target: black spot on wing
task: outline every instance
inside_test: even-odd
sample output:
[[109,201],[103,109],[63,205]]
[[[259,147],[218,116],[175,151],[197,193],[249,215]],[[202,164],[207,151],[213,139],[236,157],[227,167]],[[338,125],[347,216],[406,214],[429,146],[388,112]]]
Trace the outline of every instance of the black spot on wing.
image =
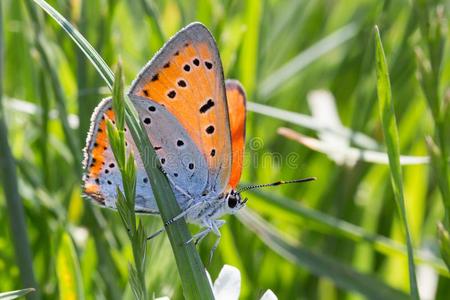
[[206,129],[207,130],[205,130],[207,134],[213,134],[215,130],[215,127],[213,125],[209,125]]
[[177,93],[173,90],[171,90],[167,95],[168,97],[172,99],[175,98],[176,94]]
[[213,107],[215,103],[214,102],[212,99],[208,99],[206,103],[201,106],[199,110],[201,114],[202,113],[206,113],[209,109]]
[[207,61],[205,61],[205,65],[207,69],[212,69],[213,65],[211,62]]

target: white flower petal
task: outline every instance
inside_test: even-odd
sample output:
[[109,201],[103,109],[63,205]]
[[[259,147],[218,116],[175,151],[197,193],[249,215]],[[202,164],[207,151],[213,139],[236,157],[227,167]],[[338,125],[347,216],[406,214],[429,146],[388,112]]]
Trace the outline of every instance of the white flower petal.
[[276,295],[269,289],[263,294],[263,296],[259,299],[262,300],[276,300],[278,299]]
[[236,268],[232,266],[228,265],[224,265],[220,272],[218,277],[214,283],[213,289],[216,300],[238,300],[240,292],[241,284],[241,278],[240,271]]

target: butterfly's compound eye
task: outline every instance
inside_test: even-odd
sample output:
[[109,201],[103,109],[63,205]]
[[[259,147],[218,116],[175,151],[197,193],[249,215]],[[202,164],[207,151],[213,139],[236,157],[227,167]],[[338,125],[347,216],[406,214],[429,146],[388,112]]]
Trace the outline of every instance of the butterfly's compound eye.
[[235,196],[236,195],[231,195],[228,199],[228,204],[229,208],[235,208],[237,204],[238,201],[237,200]]

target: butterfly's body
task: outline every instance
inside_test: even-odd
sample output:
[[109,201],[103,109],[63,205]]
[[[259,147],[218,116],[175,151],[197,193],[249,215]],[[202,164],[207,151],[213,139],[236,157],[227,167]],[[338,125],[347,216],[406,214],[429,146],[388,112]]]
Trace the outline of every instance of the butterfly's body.
[[216,220],[224,215],[229,214],[233,214],[239,210],[245,203],[245,202],[241,200],[239,195],[233,189],[229,193],[217,195],[209,195],[203,196],[197,201],[193,200],[194,204],[184,210],[187,211],[186,218],[188,222],[193,223],[204,226],[210,222]]

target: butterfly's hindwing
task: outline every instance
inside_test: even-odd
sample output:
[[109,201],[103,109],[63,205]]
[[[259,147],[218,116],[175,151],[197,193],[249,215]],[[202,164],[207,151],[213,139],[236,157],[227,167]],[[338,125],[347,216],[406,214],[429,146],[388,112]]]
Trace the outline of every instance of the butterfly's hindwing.
[[235,188],[238,184],[241,176],[243,165],[245,144],[246,106],[246,96],[242,86],[237,80],[226,80],[226,91],[229,113],[230,127],[232,139],[232,169],[229,184],[230,187]]
[[[97,107],[92,117],[90,131],[88,135],[86,148],[84,150],[84,160],[83,193],[97,203],[107,207],[116,208],[117,193],[116,189],[117,185],[123,192],[122,178],[111,148],[106,130],[106,119],[114,120],[114,113],[112,110],[112,98],[106,98]],[[127,149],[134,152],[137,165],[136,200],[136,211],[148,213],[158,213],[158,211],[147,175],[143,168],[141,159],[138,153],[131,136],[127,130],[126,135]]]

